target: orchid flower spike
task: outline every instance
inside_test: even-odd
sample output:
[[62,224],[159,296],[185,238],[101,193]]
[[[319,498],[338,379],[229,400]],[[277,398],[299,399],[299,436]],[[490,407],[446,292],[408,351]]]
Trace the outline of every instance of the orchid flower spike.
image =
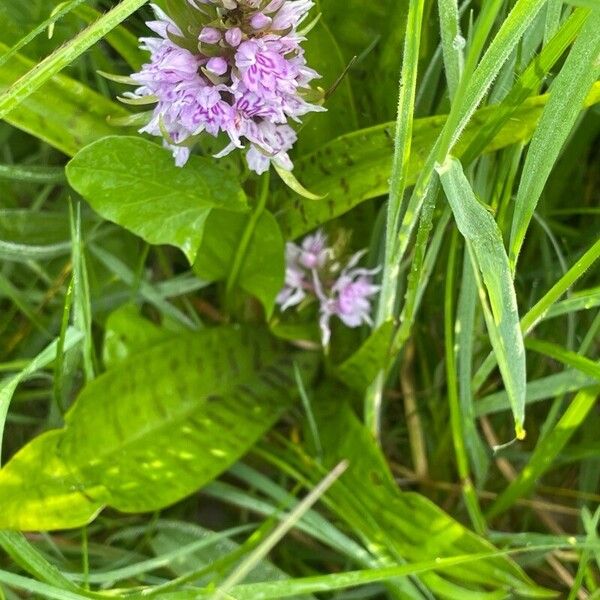
[[381,288],[373,283],[373,277],[380,269],[365,269],[357,266],[366,251],[358,252],[351,256],[343,266],[336,254],[336,250],[328,244],[328,237],[319,229],[317,232],[304,238],[300,245],[288,241],[286,247],[286,267],[285,284],[277,298],[280,309],[284,311],[309,299],[316,299],[319,303],[321,338],[324,347],[328,346],[331,336],[330,322],[332,317],[338,317],[347,327],[354,328],[364,324],[372,326],[371,313],[371,302]]
[[149,121],[140,131],[162,138],[165,146],[171,149],[177,165],[184,166],[200,133],[216,136],[224,133],[229,142],[217,157],[225,156],[236,149],[244,149],[248,168],[259,174],[266,172],[274,162],[279,169],[291,171],[294,166],[288,154],[298,137],[289,122],[300,122],[302,116],[310,112],[325,111],[323,107],[306,100],[315,96],[310,83],[320,75],[308,67],[301,44],[304,39],[298,32],[298,27],[306,18],[314,3],[310,0],[179,0],[190,7],[180,13],[187,15],[185,23],[176,22],[157,6],[152,6],[157,18],[146,25],[158,36],[141,38],[141,47],[150,53],[150,61],[131,77],[139,86],[129,97],[156,103]]

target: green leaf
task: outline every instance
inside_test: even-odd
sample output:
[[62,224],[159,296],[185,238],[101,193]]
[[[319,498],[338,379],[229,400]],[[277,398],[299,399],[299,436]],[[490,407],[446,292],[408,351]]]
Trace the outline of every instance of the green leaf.
[[[238,285],[247,292],[257,297],[263,305],[267,316],[271,315],[277,295],[283,287],[285,270],[284,251],[284,241],[276,220],[270,212],[264,210],[257,222],[237,278]],[[241,214],[220,210],[213,210],[207,219],[205,231],[193,270],[205,281],[219,281],[226,280],[231,270],[240,241],[250,218],[249,214]]]
[[[119,25],[104,37],[105,41],[117,51],[125,60],[131,69],[138,71],[144,62],[144,53],[140,50],[138,38],[123,26]],[[74,12],[89,24],[93,23],[100,17],[102,13],[95,9],[86,5],[76,7]]]
[[35,594],[34,597],[58,600],[89,600],[90,593],[87,591],[70,591],[63,588],[48,584],[39,582],[34,579],[24,577],[4,570],[0,570],[0,582],[10,588],[22,590],[28,594]]
[[2,499],[2,513],[0,517],[0,527],[4,529],[13,529],[25,531],[44,530],[55,528],[75,528],[92,520],[102,509],[105,499],[99,499],[104,491],[100,485],[94,489],[81,487],[75,478],[70,467],[61,459],[60,446],[63,441],[63,430],[53,430],[39,436],[19,451],[0,471],[0,492]]
[[464,57],[462,48],[456,43],[460,35],[460,18],[457,0],[438,0],[438,10],[440,22],[440,27],[441,41],[445,70],[445,75],[449,91],[450,99],[454,97],[459,86],[462,70]]
[[[308,114],[304,117],[301,133],[295,151],[299,155],[319,147],[325,143],[341,135],[358,127],[352,92],[348,78],[344,77],[335,90],[326,100],[324,105],[328,112]],[[327,91],[335,84],[344,72],[346,65],[333,34],[327,26],[322,16],[304,43],[305,53],[308,64],[320,74],[319,86]]]
[[[59,74],[43,85],[40,89],[29,96],[5,116],[5,120],[12,125],[44,141],[68,155],[72,156],[88,144],[102,137],[115,133],[115,128],[107,122],[108,117],[125,117],[130,114],[121,106],[79,82],[64,75]],[[35,66],[34,62],[20,55],[14,55],[10,62],[0,67],[0,91],[7,89],[14,81]],[[8,50],[8,46],[0,42],[0,52]]]
[[515,201],[515,209],[511,231],[510,252],[511,265],[514,270],[527,230],[541,194],[552,169],[583,107],[586,96],[600,74],[600,10],[590,14],[572,48],[560,72],[554,81],[550,90],[550,96],[533,137],[523,168],[523,173]]
[[[157,524],[158,533],[151,539],[150,544],[157,556],[174,554],[178,549],[189,547],[200,540],[206,540],[206,545],[185,556],[180,557],[170,565],[171,570],[180,576],[196,571],[219,560],[225,560],[233,556],[232,565],[236,564],[240,559],[235,560],[237,553],[239,557],[240,545],[229,538],[199,526],[181,522],[165,522]],[[259,563],[253,571],[246,577],[246,582],[289,580],[289,575],[265,559]],[[307,600],[314,597],[301,596],[296,600]]]
[[136,305],[126,304],[110,314],[106,322],[103,349],[103,361],[106,368],[115,366],[136,352],[146,349],[152,345],[173,336],[172,332],[162,328],[142,316]]
[[[29,377],[38,371],[46,367],[54,361],[57,355],[58,341],[55,340],[30,361],[28,365],[18,373],[6,379],[0,381],[0,450],[2,447],[3,434],[6,417],[12,398],[18,386]],[[67,330],[63,346],[63,352],[72,348],[81,340],[82,336],[77,330],[71,328]]]
[[103,506],[108,505],[124,512],[141,512],[157,510],[180,500],[213,479],[242,456],[275,421],[294,397],[293,362],[312,372],[316,358],[310,354],[289,355],[262,329],[222,327],[173,338],[136,355],[87,385],[66,417],[65,429],[48,432],[24,447],[0,472],[0,495],[3,499],[0,528],[46,530],[76,527],[89,522]]
[[[499,228],[488,210],[477,200],[458,160],[448,157],[444,164],[437,167],[441,182],[454,215],[457,226],[467,243],[477,281],[480,288],[480,296],[490,338],[510,400],[515,422],[515,431],[518,438],[524,437],[523,425],[525,409],[526,374],[525,351],[520,326],[517,302],[509,264]],[[484,280],[482,286],[480,274]]]
[[525,344],[526,348],[547,356],[562,363],[566,366],[577,369],[582,373],[595,379],[600,382],[600,364],[575,352],[570,351],[559,345],[547,341],[534,339],[527,339]]
[[494,502],[487,514],[488,518],[493,518],[504,512],[518,499],[533,489],[538,481],[551,466],[554,460],[560,453],[577,429],[585,420],[590,411],[595,407],[600,388],[596,386],[582,389],[574,398],[561,418],[553,429],[544,437],[540,440],[528,462],[518,475]]
[[[403,492],[398,488],[382,454],[369,431],[360,423],[345,401],[333,391],[329,394],[322,394],[321,402],[315,403],[317,424],[325,455],[325,469],[343,459],[348,459],[351,466],[327,494],[330,509],[349,524],[378,556],[382,565],[393,564],[404,561],[409,563],[493,551],[493,546],[455,521],[421,494]],[[471,590],[505,589],[525,596],[541,593],[516,564],[506,557],[492,557],[436,575],[423,574],[420,578],[436,597],[445,597],[441,590],[451,584],[454,588],[454,597],[467,597],[458,595],[458,586]]]
[[290,171],[279,166],[275,163],[273,163],[274,168],[277,173],[286,186],[292,191],[306,199],[315,201],[322,200],[326,197],[316,194],[315,194],[305,188],[296,178],[292,171]]
[[63,183],[65,179],[63,167],[51,167],[15,165],[0,164],[0,179],[6,179],[14,181],[21,181],[30,183],[49,184],[54,184]]
[[[141,298],[158,309],[162,315],[182,325],[188,329],[193,329],[197,328],[197,323],[185,312],[178,308],[167,299],[166,295],[149,282],[139,278],[138,274],[132,270],[126,263],[120,260],[114,255],[95,245],[90,245],[89,248],[94,256],[109,272],[112,276],[126,284],[129,288],[134,287],[138,289]],[[201,287],[205,284],[196,279],[196,281]]]
[[[0,66],[4,65],[10,58],[27,46],[45,31],[53,31],[56,23],[75,9],[78,5],[82,4],[85,0],[69,0],[61,3],[53,9],[48,17],[31,29],[23,29],[28,32],[12,45],[9,50],[0,54]],[[5,41],[10,40],[10,32],[7,37],[6,28],[10,29],[9,19],[8,15],[2,15],[4,26],[3,36]]]
[[[596,378],[586,375],[577,369],[567,369],[561,372],[528,382],[526,392],[526,405],[547,399],[556,398],[568,393],[575,392],[587,386],[593,385],[597,382]],[[511,409],[506,391],[499,391],[484,397],[475,403],[475,415],[480,416]]]
[[[550,312],[553,305],[591,268],[600,257],[600,238],[578,258],[573,265],[536,303],[523,317],[520,326],[524,335],[529,334]],[[490,353],[476,372],[473,379],[473,386],[475,390],[480,388],[495,366],[494,354]]]
[[586,11],[576,10],[565,21],[556,34],[541,50],[540,54],[535,54],[528,66],[520,75],[513,87],[500,104],[491,119],[481,124],[479,135],[474,137],[464,155],[465,161],[469,163],[484,151],[486,145],[502,128],[507,119],[511,117],[513,112],[529,97],[536,94],[553,67],[572,43],[579,32],[587,16]]
[[71,250],[71,244],[68,215],[62,212],[39,211],[35,212],[27,209],[0,209],[0,259],[4,261],[25,262],[31,260],[44,260],[69,254]]
[[461,417],[460,419],[466,447],[478,482],[484,481],[489,465],[489,461],[487,449],[479,436],[475,411],[472,386],[472,365],[476,332],[476,310],[478,298],[478,291],[468,252],[463,255],[462,274],[455,322],[456,352],[456,363],[458,383],[458,389]]
[[246,203],[245,195],[238,183],[212,159],[192,157],[185,168],[176,167],[168,151],[140,137],[110,136],[91,144],[79,152],[67,165],[66,172],[71,186],[82,195],[101,216],[116,223],[138,235],[151,244],[169,244],[179,247],[192,264],[202,239],[205,223],[212,207],[218,207],[234,211],[244,210]]
[[373,381],[382,368],[386,365],[389,358],[390,346],[395,329],[393,321],[388,321],[375,330],[367,339],[359,349],[341,364],[335,368],[334,373],[339,380],[352,389],[363,394],[367,388]]
[[54,565],[47,561],[45,557],[31,544],[30,544],[22,533],[11,531],[0,531],[0,545],[15,563],[35,577],[38,580],[65,590],[77,592],[78,588]]
[[96,21],[83,31],[33,67],[6,90],[0,94],[0,118],[2,118],[54,76],[107,34],[144,4],[148,0],[124,0],[111,10],[103,15]]
[[[362,202],[388,193],[392,162],[394,131],[393,122],[380,125],[341,136],[317,150],[295,161],[294,175],[313,193],[328,196],[322,201],[303,200],[285,190],[276,196],[278,209],[275,214],[287,239],[296,238],[326,222],[347,212]],[[527,142],[531,137],[548,97],[544,95],[530,98],[518,108],[507,114],[501,105],[483,108],[475,113],[454,148],[453,153],[459,157],[480,134],[482,125],[493,118],[501,110],[506,120],[504,127],[486,145],[485,152],[491,152],[518,143]],[[409,186],[415,183],[430,150],[438,137],[447,117],[440,115],[415,120],[406,182]],[[600,102],[600,82],[592,88],[586,100],[586,106]]]

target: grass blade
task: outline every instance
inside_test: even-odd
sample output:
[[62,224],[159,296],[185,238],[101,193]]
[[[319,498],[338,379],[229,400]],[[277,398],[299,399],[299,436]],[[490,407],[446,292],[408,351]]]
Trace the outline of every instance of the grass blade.
[[109,12],[103,15],[95,22],[66,44],[47,57],[35,66],[8,89],[0,95],[0,119],[4,118],[7,114],[38,89],[47,81],[57,74],[144,4],[148,0],[124,0]]
[[[600,239],[593,244],[557,282],[523,317],[520,324],[521,330],[525,336],[533,330],[539,322],[543,320],[560,297],[565,294],[574,283],[587,272],[590,267],[600,258]],[[496,363],[492,352],[485,360],[476,373],[473,379],[473,389],[478,390],[492,371]]]
[[[525,434],[523,427],[524,422],[526,378],[525,355],[523,340],[519,327],[518,308],[507,256],[504,247],[501,234],[491,214],[477,200],[468,181],[463,172],[461,162],[449,157],[443,165],[438,166],[439,175],[458,227],[467,242],[477,281],[482,275],[483,285],[480,284],[480,295],[490,338],[510,400],[515,422],[515,431],[517,438],[522,439]],[[490,308],[486,307],[489,297]],[[482,290],[484,285],[488,295]]]
[[463,66],[463,54],[461,44],[464,45],[465,41],[460,34],[460,28],[458,4],[456,0],[438,0],[438,10],[440,22],[440,32],[442,40],[441,44],[445,69],[446,78],[451,101],[455,95],[459,85]]
[[273,531],[255,551],[250,554],[222,584],[214,596],[215,600],[227,597],[227,592],[234,586],[243,580],[249,572],[263,560],[272,549],[295,525],[302,517],[319,499],[344,472],[348,466],[347,461],[342,461],[307,495]]
[[453,327],[454,323],[454,314],[453,297],[456,271],[457,235],[455,230],[452,240],[446,276],[445,303],[445,326],[444,330],[447,382],[447,392],[450,409],[450,420],[458,473],[462,483],[462,490],[464,499],[471,521],[476,532],[483,535],[487,527],[471,480],[467,452],[467,442],[465,434],[465,425],[468,415],[462,415],[459,400],[459,389],[457,377],[456,352]]
[[57,567],[47,561],[43,555],[29,543],[23,534],[19,532],[9,531],[0,531],[0,545],[16,563],[40,581],[56,587],[75,592],[79,591],[77,586],[60,572]]
[[[0,450],[2,446],[2,436],[5,422],[9,406],[15,391],[19,384],[37,371],[47,366],[56,358],[57,346],[58,342],[56,340],[47,347],[21,371],[10,378],[0,382]],[[67,351],[80,341],[82,334],[73,329],[69,329],[65,335],[64,350]]]
[[14,45],[0,56],[0,67],[4,64],[13,56],[33,40],[45,30],[52,27],[63,17],[87,0],[71,0],[71,2],[65,2],[56,9],[52,11],[51,15],[30,31]]
[[[411,150],[419,55],[425,0],[411,0],[409,5],[400,86],[394,146],[394,154],[390,184],[390,194],[387,207],[385,249],[383,276],[376,321],[378,327],[393,318],[396,311],[396,296],[400,272],[399,263],[395,258],[396,239],[400,221],[404,207],[404,195],[407,184],[407,179]],[[365,422],[376,438],[379,438],[381,401],[384,379],[381,375],[368,391],[365,398]]]
[[491,519],[503,513],[513,505],[516,500],[529,492],[544,473],[551,467],[554,460],[558,455],[595,405],[600,388],[593,387],[581,390],[570,404],[566,411],[553,430],[544,437],[536,447],[534,452],[526,466],[519,475],[504,491],[489,509],[486,516]]
[[541,194],[555,162],[569,135],[583,106],[585,97],[600,74],[600,11],[590,14],[551,89],[550,96],[532,140],[523,169],[523,174],[516,197],[509,249],[511,268],[513,272],[530,222]]

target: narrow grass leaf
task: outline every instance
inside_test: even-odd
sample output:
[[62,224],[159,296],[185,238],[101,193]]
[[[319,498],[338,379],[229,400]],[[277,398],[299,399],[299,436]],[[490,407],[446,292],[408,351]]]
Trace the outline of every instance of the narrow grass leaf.
[[84,246],[82,235],[81,216],[81,204],[79,201],[75,208],[70,204],[70,213],[72,248],[73,277],[72,281],[73,305],[73,323],[76,329],[83,333],[82,356],[86,381],[91,381],[95,375],[95,357],[92,333],[92,314],[90,292]]
[[11,558],[22,568],[40,581],[59,588],[75,592],[78,590],[77,586],[69,579],[54,565],[49,562],[25,537],[22,533],[13,531],[0,531],[0,545]]
[[300,502],[260,545],[260,546],[245,559],[219,587],[214,596],[215,600],[223,599],[229,590],[244,579],[248,573],[258,565],[281,539],[289,532],[308,510],[319,500],[348,467],[347,461],[342,461]]
[[524,437],[524,429],[526,377],[525,354],[522,335],[519,326],[519,318],[516,297],[507,256],[498,227],[490,213],[476,198],[468,181],[463,172],[461,162],[449,157],[443,165],[438,166],[439,175],[458,227],[470,248],[476,278],[481,274],[491,309],[491,315],[486,312],[486,304],[482,303],[490,338],[510,400],[515,422],[515,432],[518,438]]
[[457,0],[438,0],[438,9],[440,24],[441,43],[446,77],[449,91],[450,99],[453,99],[459,86],[464,61],[463,52],[465,41],[460,32],[459,10]]
[[0,67],[5,64],[8,60],[26,46],[33,40],[47,29],[52,27],[61,19],[79,5],[88,0],[72,0],[69,2],[63,2],[51,12],[50,16],[44,20],[31,30],[10,48],[0,56]]
[[[420,48],[425,4],[424,0],[410,0],[408,12],[399,89],[399,94],[390,185],[390,191],[387,206],[383,272],[375,322],[377,328],[394,319],[397,308],[397,295],[400,272],[400,262],[396,256],[396,241],[404,207],[413,137],[413,128]],[[382,372],[366,392],[364,403],[365,421],[375,437],[379,439],[381,426],[381,397],[384,384],[384,375]]]
[[[600,257],[600,238],[576,261],[573,265],[542,297],[524,316],[521,321],[520,326],[524,336],[531,332],[546,316],[560,297],[564,295],[577,280],[583,276]],[[490,353],[475,374],[473,380],[473,389],[478,390],[492,371],[496,363],[494,354]]]
[[[526,406],[543,400],[550,399],[569,393],[578,391],[584,387],[594,385],[598,379],[587,375],[576,369],[566,369],[565,371],[527,382],[526,391]],[[475,415],[480,416],[510,410],[510,403],[506,391],[499,391],[482,398],[475,403]]]
[[472,139],[462,158],[465,163],[469,163],[482,153],[489,142],[501,129],[503,125],[513,114],[523,102],[536,93],[552,68],[561,57],[580,31],[587,17],[587,10],[577,10],[567,19],[553,38],[534,57],[531,62],[521,74],[512,88],[497,108],[498,109],[491,118],[480,124],[479,134]]
[[515,201],[515,205],[509,249],[510,260],[513,273],[530,222],[549,175],[582,109],[586,95],[600,74],[600,10],[589,15],[560,72],[555,79],[550,90],[550,96],[533,137],[523,168],[523,173]]
[[473,356],[475,335],[476,310],[478,298],[477,287],[472,268],[469,253],[465,251],[463,261],[459,297],[455,325],[456,347],[460,406],[462,415],[462,428],[464,432],[466,446],[478,482],[484,481],[488,466],[489,460],[483,443],[478,434],[476,421],[474,401],[471,385]]
[[[58,342],[54,341],[39,354],[23,369],[17,374],[0,382],[0,450],[2,446],[2,440],[4,427],[9,406],[13,396],[19,384],[39,370],[44,368],[54,361],[56,357],[57,347]],[[64,342],[64,351],[68,350],[75,346],[82,338],[82,334],[74,329],[67,329]]]
[[[436,571],[450,570],[454,567],[518,553],[546,550],[556,548],[547,546],[482,553],[477,553],[449,558],[438,558],[434,560],[360,571],[348,571],[336,574],[299,578],[287,581],[249,584],[234,587],[231,591],[231,598],[238,600],[254,600],[258,598],[263,600],[287,598],[301,594],[327,592],[357,587],[378,581],[382,582],[413,575],[429,574]],[[528,590],[527,596],[533,598],[551,598],[555,596],[554,592],[539,587]],[[471,598],[502,598],[507,593],[487,595],[482,592]],[[173,595],[164,600],[177,600],[179,596]],[[467,591],[463,591],[462,599],[466,597]],[[208,597],[208,595],[199,595],[198,597]],[[185,599],[190,596],[180,596]],[[449,586],[448,591],[453,588]],[[454,592],[459,591],[454,588]]]
[[0,570],[0,582],[8,586],[28,592],[35,595],[34,597],[56,600],[90,600],[89,592],[77,592],[68,590],[46,583],[42,583],[30,578],[8,572],[9,571]]
[[138,281],[135,273],[123,262],[118,258],[104,249],[96,245],[91,245],[90,250],[91,254],[95,257],[112,273],[119,279],[129,286],[137,285],[139,297],[156,307],[162,314],[191,329],[197,328],[195,324],[184,312],[166,300],[165,295],[161,294],[157,287],[144,279]]
[[21,165],[12,165],[0,164],[0,179],[5,179],[13,181],[18,181],[39,184],[55,184],[62,183],[66,180],[63,167],[48,167]]
[[450,412],[450,425],[455,453],[458,474],[462,483],[462,493],[473,527],[477,533],[484,534],[487,527],[471,480],[469,462],[467,455],[467,440],[466,435],[467,423],[472,422],[472,415],[462,414],[459,398],[459,388],[457,375],[456,352],[453,327],[456,322],[454,318],[454,294],[458,240],[457,232],[454,230],[450,249],[446,277],[444,308],[444,333],[447,394]]
[[527,349],[531,350],[549,357],[562,363],[565,365],[578,370],[590,377],[594,378],[600,382],[600,365],[597,361],[591,360],[575,352],[569,350],[557,344],[543,340],[533,339],[528,339],[525,343]]
[[144,4],[148,0],[124,0],[108,12],[101,16],[98,20],[60,48],[39,63],[0,95],[0,120],[50,79],[67,66]]
[[579,426],[583,423],[590,411],[594,408],[600,388],[596,386],[583,389],[576,395],[561,418],[553,429],[541,439],[528,462],[518,475],[501,494],[491,506],[486,515],[489,519],[493,519],[507,510],[519,499],[531,491],[540,479],[551,467],[555,459],[566,445]]

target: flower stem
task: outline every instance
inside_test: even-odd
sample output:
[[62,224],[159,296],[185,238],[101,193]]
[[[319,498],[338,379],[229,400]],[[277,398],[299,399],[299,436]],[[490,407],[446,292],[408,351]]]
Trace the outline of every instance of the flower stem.
[[246,224],[227,279],[225,292],[227,305],[231,307],[233,302],[233,295],[247,252],[250,243],[255,231],[257,224],[265,209],[269,191],[270,171],[267,171],[261,178],[258,196],[256,205]]

